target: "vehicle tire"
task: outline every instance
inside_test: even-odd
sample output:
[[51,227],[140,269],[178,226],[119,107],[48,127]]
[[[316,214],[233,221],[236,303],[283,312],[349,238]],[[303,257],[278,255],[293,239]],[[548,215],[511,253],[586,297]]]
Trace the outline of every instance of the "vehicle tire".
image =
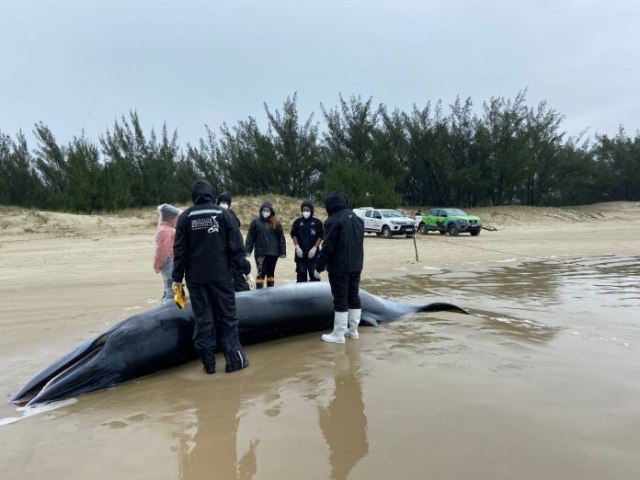
[[478,236],[480,233],[480,229],[476,230],[470,231],[470,234],[473,236]]
[[423,235],[424,235],[428,234],[428,230],[429,231],[426,225],[427,224],[421,223],[418,228],[418,232]]
[[447,228],[447,233],[451,236],[457,236],[458,234],[458,229],[456,225],[454,224],[450,224]]
[[384,226],[381,233],[384,238],[390,238],[391,236],[391,231],[389,227],[388,226]]

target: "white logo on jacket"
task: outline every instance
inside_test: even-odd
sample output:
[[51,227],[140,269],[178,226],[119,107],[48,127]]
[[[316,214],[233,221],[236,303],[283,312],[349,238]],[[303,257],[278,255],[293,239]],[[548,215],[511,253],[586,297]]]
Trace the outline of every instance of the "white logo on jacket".
[[215,233],[219,232],[219,224],[217,221],[217,215],[204,218],[196,218],[191,220],[191,230],[198,230],[207,229],[207,233]]
[[216,218],[217,218],[217,215],[211,217],[212,221],[213,221],[213,225],[209,228],[207,232],[210,233],[219,232],[219,225]]

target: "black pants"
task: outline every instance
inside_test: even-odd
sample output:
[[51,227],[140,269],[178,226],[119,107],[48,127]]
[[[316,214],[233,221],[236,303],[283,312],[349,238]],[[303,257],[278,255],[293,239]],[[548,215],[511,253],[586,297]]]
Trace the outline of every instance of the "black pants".
[[312,275],[316,267],[316,262],[315,258],[311,259],[305,258],[298,258],[296,264],[296,268],[297,282],[300,283],[310,281],[319,281]]
[[361,309],[361,303],[359,293],[359,287],[361,272],[333,272],[329,271],[328,276],[332,294],[334,301],[334,310],[337,312],[346,312],[350,309]]
[[264,255],[266,256],[256,256],[255,259],[257,267],[256,289],[259,289],[263,287],[266,279],[266,287],[273,287],[275,284],[275,270],[278,256]]
[[227,361],[227,371],[243,368],[246,361],[246,357],[239,341],[238,324],[236,313],[235,295],[231,282],[226,283],[195,284],[187,284],[189,291],[195,321],[193,339],[196,350],[201,353],[205,352],[212,356],[218,343]]

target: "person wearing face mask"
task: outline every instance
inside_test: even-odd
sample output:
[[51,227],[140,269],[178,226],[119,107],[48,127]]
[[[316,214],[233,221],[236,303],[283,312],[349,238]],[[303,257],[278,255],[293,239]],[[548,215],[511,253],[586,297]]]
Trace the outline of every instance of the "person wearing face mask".
[[245,249],[248,256],[255,249],[255,258],[257,270],[256,282],[256,289],[263,288],[266,280],[266,287],[273,287],[275,284],[275,269],[278,258],[286,258],[286,244],[282,226],[276,217],[272,203],[268,200],[264,200],[261,204],[258,217],[251,221],[245,243]]
[[[243,275],[239,270],[235,264],[232,264],[232,270],[234,291],[237,292],[250,290],[250,286],[246,279],[248,276]],[[230,192],[224,192],[218,196],[217,203],[220,207],[228,211],[236,221],[239,229],[241,227],[241,223],[235,212],[231,208],[231,204],[232,198]]]
[[316,254],[323,237],[323,225],[322,221],[314,217],[314,207],[312,202],[308,200],[304,200],[300,205],[302,216],[294,221],[290,232],[295,248],[295,258],[297,281],[299,283],[310,281],[318,281],[313,274],[316,264]]

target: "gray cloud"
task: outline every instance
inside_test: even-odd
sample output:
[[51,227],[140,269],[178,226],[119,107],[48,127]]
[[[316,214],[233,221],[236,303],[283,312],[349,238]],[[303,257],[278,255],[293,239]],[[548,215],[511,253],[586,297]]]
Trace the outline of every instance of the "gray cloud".
[[263,102],[277,109],[285,98],[297,91],[301,113],[305,117],[314,110],[319,120],[319,105],[336,106],[339,93],[373,96],[375,101],[404,109],[442,99],[446,105],[458,96],[472,98],[480,114],[483,102],[494,96],[512,97],[526,87],[530,105],[543,100],[567,117],[563,126],[572,134],[583,131],[615,134],[620,123],[632,134],[639,128],[640,86],[640,33],[640,7],[636,1],[462,1],[452,2],[421,0],[322,2],[237,0],[219,1],[114,1],[107,2],[23,0],[4,5],[0,37],[4,52],[0,64],[0,129],[5,133],[30,132],[35,121],[45,121],[62,142],[84,130],[94,140],[119,117],[135,108],[146,128],[177,127],[181,142],[194,142],[205,134],[205,123],[216,129],[225,121],[232,124],[251,115],[263,120]]

